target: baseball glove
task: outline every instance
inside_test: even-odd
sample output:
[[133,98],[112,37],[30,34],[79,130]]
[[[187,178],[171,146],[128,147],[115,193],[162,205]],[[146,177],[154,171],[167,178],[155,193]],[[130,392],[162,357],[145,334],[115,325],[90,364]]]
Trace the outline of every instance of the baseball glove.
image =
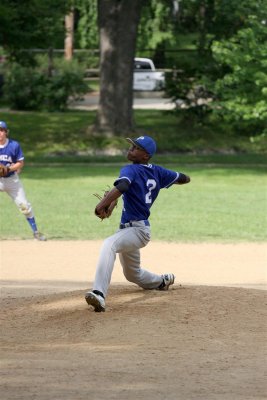
[[[99,213],[97,211],[97,206],[95,209],[95,215],[101,219],[102,220],[110,217],[115,207],[117,207],[118,200],[114,200],[116,201],[113,201],[107,206]],[[97,193],[92,194],[97,197],[100,201],[107,196],[110,191],[109,190],[105,190],[102,196]]]
[[9,171],[9,167],[6,166],[0,163],[0,177],[6,177],[8,175]]

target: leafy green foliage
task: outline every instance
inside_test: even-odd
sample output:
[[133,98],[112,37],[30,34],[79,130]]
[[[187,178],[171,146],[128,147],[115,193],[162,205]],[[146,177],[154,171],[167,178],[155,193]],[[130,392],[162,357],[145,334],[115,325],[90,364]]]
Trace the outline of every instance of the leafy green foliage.
[[[167,81],[167,92],[178,105],[176,112],[184,119],[185,125],[190,119],[193,126],[198,125],[204,127],[224,126],[226,135],[247,136],[252,143],[261,143],[262,147],[266,146],[267,106],[267,84],[266,61],[267,57],[266,44],[267,40],[266,19],[267,8],[266,3],[261,0],[255,2],[255,0],[226,2],[205,0],[203,1],[193,0],[184,4],[183,14],[186,19],[193,17],[193,9],[196,14],[195,20],[200,34],[205,35],[206,44],[201,43],[207,51],[210,47],[212,52],[201,53],[196,59],[199,63],[182,64],[182,68],[173,73]],[[198,15],[202,6],[202,18]]]
[[32,0],[1,0],[0,7],[0,42],[6,51],[11,59],[15,60],[21,64],[28,64],[34,60],[33,53],[25,52],[24,49],[40,48],[57,47],[58,44],[62,44],[64,40],[64,17],[69,7],[69,1],[63,0]]
[[267,133],[267,50],[266,46],[267,38],[267,33],[266,20],[260,20],[255,16],[251,16],[248,20],[248,26],[240,30],[229,41],[214,42],[212,48],[214,57],[220,65],[227,66],[228,71],[221,78],[217,80],[214,87],[216,95],[218,96],[218,101],[215,105],[215,111],[234,124],[239,124],[239,127],[245,131],[251,131],[252,126],[254,130],[254,135],[250,132],[251,136],[255,136]]
[[150,48],[151,49],[155,49],[163,42],[167,40],[171,40],[173,35],[172,34],[173,21],[170,17],[171,15],[171,11],[172,3],[168,1],[162,1],[152,0],[145,4],[143,10],[141,19],[139,29],[137,40],[137,47],[140,49]]
[[62,110],[66,110],[68,103],[70,98],[74,99],[78,99],[83,94],[87,93],[87,86],[83,79],[83,68],[74,61],[71,62],[62,60],[58,60],[55,66],[54,72],[52,76],[48,78],[47,84],[45,88],[44,99],[45,109],[49,111]]
[[[174,65],[179,69],[194,72],[206,71],[214,68],[213,61],[210,53],[210,49],[213,41],[226,39],[232,36],[245,25],[247,19],[249,14],[261,15],[264,20],[264,13],[263,8],[264,0],[233,0],[229,1],[219,0],[201,0],[179,1],[179,12],[175,14],[172,0],[152,0],[144,4],[137,40],[137,49],[138,55],[145,56],[153,58],[157,66],[166,68],[170,68]],[[192,56],[188,51],[185,58],[183,52],[185,49],[195,51]]]
[[7,102],[12,109],[21,110],[43,110],[54,111],[58,110],[63,111],[67,108],[68,102],[70,97],[77,98],[81,95],[87,92],[87,86],[83,79],[83,68],[76,63],[62,60],[56,60],[52,75],[48,75],[48,66],[38,64],[38,67],[24,67],[18,64],[13,64],[7,73],[4,88],[4,95]]
[[5,99],[7,103],[11,109],[24,110],[33,110],[38,109],[42,103],[42,88],[45,84],[46,78],[44,76],[34,69],[21,66],[17,64],[10,65],[10,67],[5,77],[5,81],[3,89]]
[[86,1],[82,0],[76,0],[75,6],[79,13],[79,23],[77,29],[78,38],[76,41],[78,46],[83,49],[88,48],[94,49],[98,48],[99,44],[99,39],[97,21],[97,0]]

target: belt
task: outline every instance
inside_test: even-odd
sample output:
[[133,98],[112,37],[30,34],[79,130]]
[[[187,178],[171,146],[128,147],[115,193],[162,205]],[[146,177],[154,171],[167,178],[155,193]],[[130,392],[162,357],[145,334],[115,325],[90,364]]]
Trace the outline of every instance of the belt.
[[122,224],[122,222],[119,227],[121,229],[122,229],[130,227],[140,227],[140,222],[142,226],[142,222],[145,226],[150,226],[150,224],[148,220],[140,220],[138,221],[131,221],[127,223]]
[[15,175],[15,172],[13,172],[7,176],[2,177],[5,178],[5,179]]

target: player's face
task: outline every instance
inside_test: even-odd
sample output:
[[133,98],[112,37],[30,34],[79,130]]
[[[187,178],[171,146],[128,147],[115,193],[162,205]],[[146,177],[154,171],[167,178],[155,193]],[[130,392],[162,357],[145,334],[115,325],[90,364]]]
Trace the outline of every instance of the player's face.
[[132,163],[143,164],[141,163],[145,164],[148,162],[149,156],[146,152],[146,151],[134,145],[132,145],[128,151],[127,156],[127,158],[128,160],[134,162]]
[[7,131],[4,129],[0,127],[0,143],[3,144],[5,143],[7,135]]

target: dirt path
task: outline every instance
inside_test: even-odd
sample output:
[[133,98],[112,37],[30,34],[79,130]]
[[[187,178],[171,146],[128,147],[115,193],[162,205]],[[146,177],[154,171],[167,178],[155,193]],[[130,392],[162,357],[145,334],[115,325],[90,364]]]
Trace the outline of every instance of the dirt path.
[[84,292],[91,285],[101,242],[63,242],[5,241],[0,244],[1,280],[1,400],[27,400],[85,400],[117,399],[121,400],[206,399],[245,400],[266,398],[267,388],[264,378],[266,367],[266,291],[262,290],[266,281],[267,249],[266,244],[240,244],[236,245],[151,243],[142,252],[143,265],[157,272],[175,272],[178,283],[168,292],[144,291],[124,280],[118,261],[115,267],[105,313],[95,313],[88,307],[83,298]]

